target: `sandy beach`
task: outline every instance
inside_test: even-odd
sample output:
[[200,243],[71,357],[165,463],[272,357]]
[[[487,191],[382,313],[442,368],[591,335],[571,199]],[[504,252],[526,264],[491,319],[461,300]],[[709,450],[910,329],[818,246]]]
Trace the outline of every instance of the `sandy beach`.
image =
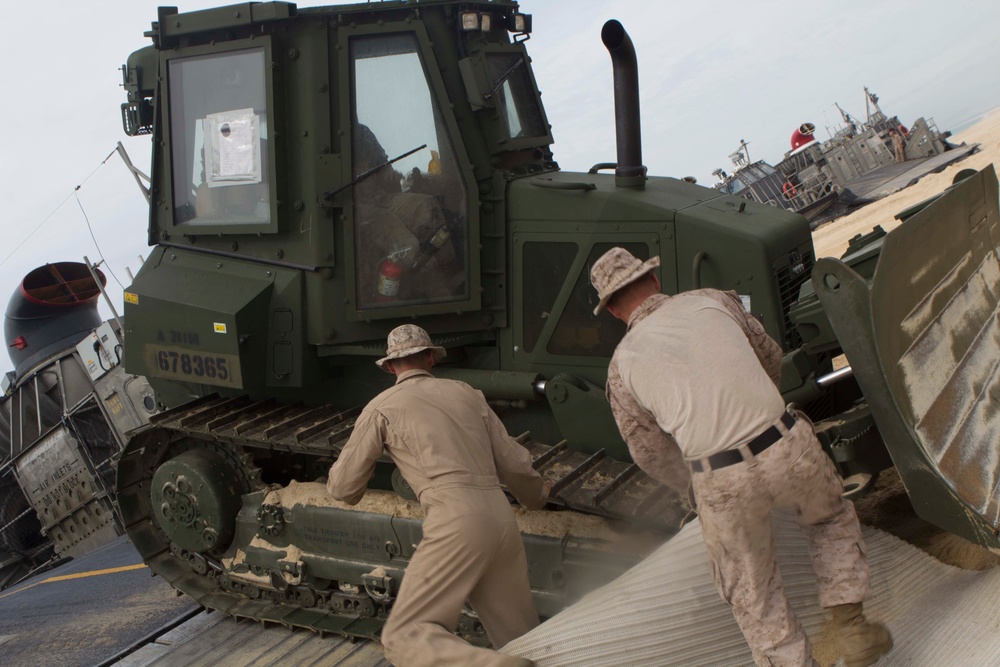
[[992,163],[1000,170],[1000,106],[989,112],[976,124],[948,139],[950,143],[980,143],[980,152],[945,168],[942,172],[925,176],[912,186],[817,228],[813,234],[814,243],[817,257],[840,256],[846,248],[850,238],[859,233],[866,233],[878,224],[888,231],[900,223],[893,216],[906,208],[941,192],[951,184],[954,177],[960,170],[970,168],[978,170]]

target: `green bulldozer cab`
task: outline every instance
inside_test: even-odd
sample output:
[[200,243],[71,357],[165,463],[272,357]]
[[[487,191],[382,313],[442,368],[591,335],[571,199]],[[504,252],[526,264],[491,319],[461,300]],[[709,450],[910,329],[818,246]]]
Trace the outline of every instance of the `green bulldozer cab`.
[[[124,69],[129,101],[122,109],[128,134],[154,134],[150,243],[156,249],[126,294],[127,366],[151,378],[165,407],[213,392],[355,406],[387,382],[369,363],[381,352],[387,330],[404,321],[417,321],[451,351],[445,367],[524,373],[524,384],[561,377],[560,392],[578,396],[583,414],[604,413],[600,432],[578,428],[573,403],[536,394],[514,419],[549,438],[590,441],[628,458],[600,396],[609,355],[625,329],[608,315],[594,318],[587,270],[595,258],[613,245],[624,245],[640,257],[661,256],[660,280],[669,293],[705,285],[736,290],[791,355],[803,344],[787,315],[814,261],[808,227],[798,216],[754,205],[676,179],[646,178],[642,165],[599,166],[586,175],[561,173],[549,149],[553,140],[524,46],[530,24],[514,2],[424,4],[419,12],[404,2],[303,10],[286,3],[263,3],[182,14],[163,9],[151,35],[155,44],[134,54]],[[803,390],[810,375],[822,370],[815,359],[799,356],[787,366],[787,391]],[[498,400],[522,400],[483,385]]]

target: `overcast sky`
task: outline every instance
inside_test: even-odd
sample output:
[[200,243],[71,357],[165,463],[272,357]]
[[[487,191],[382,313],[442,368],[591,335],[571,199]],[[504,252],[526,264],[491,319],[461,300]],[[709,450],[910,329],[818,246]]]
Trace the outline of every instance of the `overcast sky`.
[[[1000,3],[970,0],[948,2],[843,0],[835,3],[718,0],[707,3],[654,2],[650,0],[524,0],[521,10],[534,15],[534,33],[527,45],[555,138],[554,155],[564,170],[584,171],[595,163],[615,160],[611,63],[600,41],[600,28],[609,17],[619,19],[632,36],[639,59],[644,161],[651,175],[695,176],[701,184],[712,185],[714,168],[730,169],[728,156],[746,139],[752,159],[781,160],[793,128],[806,121],[815,123],[821,138],[840,121],[834,102],[861,119],[865,113],[863,85],[880,95],[883,110],[909,124],[918,116],[933,117],[941,129],[953,128],[1000,104],[1000,39]],[[6,35],[0,42],[0,77],[5,95],[0,114],[5,135],[0,177],[3,239],[0,250],[0,305],[5,304],[27,272],[45,262],[97,260],[99,255],[85,223],[84,212],[112,270],[127,287],[126,266],[135,271],[146,248],[147,204],[117,154],[101,165],[121,140],[138,167],[149,173],[149,139],[124,136],[119,110],[124,98],[119,68],[131,52],[150,43],[143,35],[156,17],[157,2],[146,0],[59,1],[51,4],[13,3],[5,8]],[[205,0],[176,0],[181,12],[219,5]],[[122,289],[106,270],[115,306],[120,309]]]

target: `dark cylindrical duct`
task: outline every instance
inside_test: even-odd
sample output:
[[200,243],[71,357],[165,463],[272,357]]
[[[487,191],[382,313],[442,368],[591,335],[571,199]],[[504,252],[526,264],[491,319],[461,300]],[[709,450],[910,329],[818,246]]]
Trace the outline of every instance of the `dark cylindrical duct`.
[[619,21],[610,19],[603,27],[601,37],[612,59],[613,66],[617,147],[617,160],[616,177],[630,179],[636,181],[632,185],[642,186],[646,170],[642,160],[638,74],[637,59],[631,39]]
[[[10,300],[6,312],[4,325],[5,341],[18,379],[35,365],[53,354],[75,345],[102,322],[97,309],[100,289],[84,263],[62,262],[36,268],[28,274]],[[97,271],[102,286],[107,283],[104,275]]]

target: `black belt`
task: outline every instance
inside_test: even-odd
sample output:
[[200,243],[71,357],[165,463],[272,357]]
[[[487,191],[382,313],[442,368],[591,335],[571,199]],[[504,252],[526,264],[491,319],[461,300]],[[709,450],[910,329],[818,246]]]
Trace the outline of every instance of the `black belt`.
[[[747,447],[752,455],[758,455],[782,438],[782,434],[775,425],[770,427],[747,443]],[[739,449],[733,449],[720,452],[707,457],[709,468],[713,470],[743,462],[744,458]],[[781,421],[789,431],[797,420],[786,412],[781,417]],[[689,465],[694,472],[702,472],[704,468],[703,463],[706,459],[692,460]]]

